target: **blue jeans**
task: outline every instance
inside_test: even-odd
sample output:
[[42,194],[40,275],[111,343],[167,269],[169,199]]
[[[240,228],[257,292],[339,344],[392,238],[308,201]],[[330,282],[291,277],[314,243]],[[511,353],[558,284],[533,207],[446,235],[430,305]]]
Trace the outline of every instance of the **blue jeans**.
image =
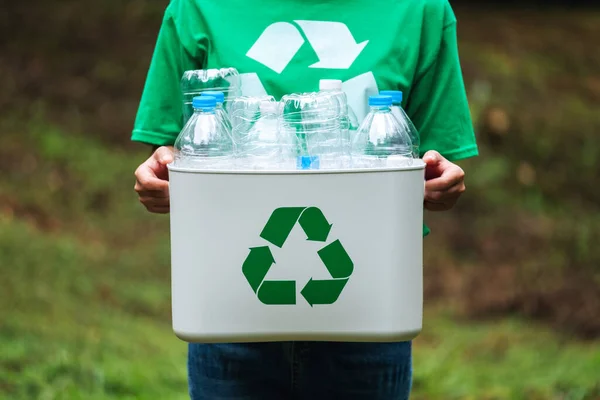
[[189,392],[192,400],[316,400],[353,399],[376,400],[405,400],[409,398],[412,378],[411,342],[389,343],[290,342],[270,342],[265,343],[213,344],[190,344],[188,356]]

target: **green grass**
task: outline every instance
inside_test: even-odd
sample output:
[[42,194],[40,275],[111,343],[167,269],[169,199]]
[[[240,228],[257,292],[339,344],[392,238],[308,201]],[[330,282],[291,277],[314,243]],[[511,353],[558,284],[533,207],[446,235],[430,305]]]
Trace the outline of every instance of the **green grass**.
[[128,154],[103,147],[94,141],[80,136],[68,136],[42,123],[32,123],[25,132],[15,130],[15,125],[5,121],[2,126],[6,141],[0,153],[14,167],[4,173],[0,185],[0,277],[3,284],[0,307],[0,395],[12,399],[142,398],[155,399],[186,398],[185,356],[186,346],[171,333],[169,285],[168,218],[150,217],[137,202],[133,188],[132,173],[136,165],[147,156],[147,151]]
[[431,309],[426,313],[424,331],[416,341],[415,370],[415,399],[426,399],[597,399],[600,395],[600,343],[581,343],[559,336],[545,328],[523,320],[507,318],[489,322],[460,322],[453,318],[451,312]]
[[[2,359],[0,370],[0,392],[12,399],[141,398],[185,398],[185,345],[171,334],[168,318],[169,287],[163,273],[153,278],[142,272],[146,266],[153,269],[145,255],[141,257],[142,263],[138,264],[131,258],[109,252],[101,252],[76,238],[60,235],[48,235],[22,222],[4,218],[0,223],[0,249],[4,289],[1,311],[4,320],[0,329],[0,352]],[[137,248],[135,253],[144,253],[143,248]]]
[[[0,150],[0,158],[14,167],[4,173],[0,181],[0,279],[2,286],[0,309],[0,397],[11,399],[184,399],[187,393],[185,345],[172,334],[170,324],[169,246],[168,218],[148,215],[137,202],[133,190],[132,172],[137,164],[147,156],[147,148],[128,154],[123,150],[113,150],[89,138],[66,134],[39,121],[23,130],[8,122],[2,124],[4,146]],[[415,344],[415,399],[593,399],[599,398],[600,342],[581,342],[561,336],[531,322],[515,319],[480,322],[459,321],[449,310],[432,308],[427,311],[424,331]]]

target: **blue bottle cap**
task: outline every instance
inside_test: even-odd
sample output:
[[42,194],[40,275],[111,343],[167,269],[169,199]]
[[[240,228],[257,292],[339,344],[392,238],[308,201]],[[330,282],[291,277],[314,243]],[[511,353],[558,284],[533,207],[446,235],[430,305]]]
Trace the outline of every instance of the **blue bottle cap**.
[[380,95],[392,96],[392,100],[393,104],[399,104],[402,102],[403,98],[403,92],[401,91],[388,90],[384,90],[379,92]]
[[320,169],[320,167],[319,156],[300,156],[298,157],[297,158],[297,169],[301,170]]
[[214,109],[216,106],[217,100],[215,97],[206,95],[207,96],[203,95],[202,96],[198,96],[194,97],[192,101],[192,105],[194,109]]
[[223,103],[225,98],[224,93],[220,91],[206,91],[201,93],[201,96],[211,96],[216,98],[217,105],[218,104]]
[[369,106],[388,106],[388,107],[392,105],[392,96],[386,95],[379,95],[377,96],[370,96],[369,99]]

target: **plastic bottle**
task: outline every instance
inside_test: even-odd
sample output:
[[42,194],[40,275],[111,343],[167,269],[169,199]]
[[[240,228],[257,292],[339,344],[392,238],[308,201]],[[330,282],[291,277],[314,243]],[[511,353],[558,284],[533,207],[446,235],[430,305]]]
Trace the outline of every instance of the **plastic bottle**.
[[193,113],[192,101],[194,97],[199,96],[206,91],[220,91],[225,93],[228,100],[237,97],[241,95],[241,81],[238,71],[234,68],[222,68],[218,69],[209,69],[189,70],[185,71],[181,79],[180,86],[183,99],[183,123],[186,123]]
[[319,83],[319,91],[323,92],[327,92],[334,93],[339,99],[341,107],[341,112],[347,116],[348,120],[348,128],[351,130],[357,130],[359,126],[358,120],[356,115],[348,103],[347,96],[343,91],[342,84],[342,80],[328,79],[321,79]]
[[420,137],[418,132],[411,120],[403,109],[401,105],[403,98],[403,93],[400,91],[387,90],[385,91],[380,91],[379,95],[387,95],[392,97],[392,106],[391,110],[393,114],[399,122],[402,127],[407,130],[411,140],[413,148],[413,158],[420,158]]
[[403,128],[392,114],[391,110],[392,104],[392,96],[369,96],[370,111],[360,126],[352,142],[352,160],[354,168],[376,168],[406,165],[412,164],[413,154],[412,144],[407,130]]
[[302,170],[325,169],[340,169],[342,160],[340,107],[337,97],[330,93],[314,92],[312,93],[296,93],[283,96],[280,102],[281,117],[279,126],[283,144],[282,148],[283,158],[294,158],[296,165],[296,169]]
[[333,79],[321,79],[319,83],[319,91],[321,92],[332,93],[336,98],[339,104],[341,117],[341,134],[342,158],[342,167],[350,167],[350,159],[351,145],[350,138],[354,137],[359,125],[356,115],[348,103],[347,97],[342,88],[342,81]]
[[257,169],[261,170],[270,169],[277,169],[280,161],[279,155],[278,118],[277,109],[278,103],[269,101],[265,101],[260,103],[258,116],[247,135],[243,152],[243,166],[252,169]]
[[225,130],[223,126],[218,120],[215,113],[217,101],[215,97],[209,96],[198,96],[193,98],[192,104],[194,112],[175,141],[175,165],[182,167],[204,169],[210,169],[219,168],[228,169],[232,168],[233,156],[233,142],[230,133]]
[[201,94],[201,96],[211,96],[216,98],[216,104],[215,113],[218,119],[224,126],[227,131],[231,133],[232,129],[232,125],[231,121],[224,108],[224,104],[225,98],[224,92],[218,91],[206,91]]

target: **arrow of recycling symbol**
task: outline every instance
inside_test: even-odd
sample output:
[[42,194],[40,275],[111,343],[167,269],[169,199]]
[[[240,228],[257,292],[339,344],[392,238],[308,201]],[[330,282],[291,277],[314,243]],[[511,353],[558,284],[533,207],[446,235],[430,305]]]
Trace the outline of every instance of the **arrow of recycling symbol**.
[[[276,209],[270,217],[260,235],[264,239],[281,249],[295,224],[298,222],[307,236],[307,240],[322,242],[326,242],[332,225],[328,222],[321,210],[315,207],[286,207]],[[317,253],[330,274],[332,279],[316,280],[311,278],[301,291],[301,294],[310,305],[319,304],[332,304],[337,300],[353,271],[353,263],[339,240],[336,240],[322,248]],[[269,246],[252,247],[242,267],[243,273],[259,300],[265,304],[296,304],[296,281],[279,280],[275,281],[265,280],[268,271],[275,262]]]
[[264,65],[280,75],[305,42],[300,30],[302,31],[319,59],[317,63],[310,65],[309,68],[332,69],[348,69],[368,44],[369,40],[357,43],[349,29],[344,23],[332,21],[321,21],[295,20],[294,24],[287,22],[275,22],[267,27],[245,55]]

